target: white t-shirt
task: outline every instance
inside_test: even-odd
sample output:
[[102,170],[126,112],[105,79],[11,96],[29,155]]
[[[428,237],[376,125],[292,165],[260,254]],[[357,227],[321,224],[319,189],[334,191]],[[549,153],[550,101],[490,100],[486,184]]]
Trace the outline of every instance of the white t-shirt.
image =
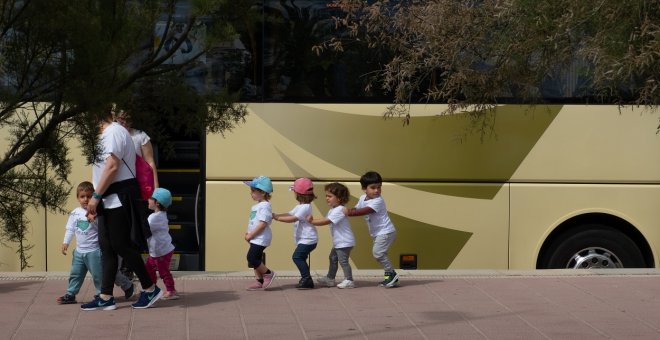
[[344,215],[343,211],[344,205],[340,205],[329,210],[326,216],[332,223],[330,225],[330,229],[333,240],[333,247],[336,248],[354,247],[356,243],[348,217]]
[[[130,135],[124,127],[117,123],[113,122],[105,128],[100,139],[101,148],[100,161],[96,162],[92,165],[92,180],[94,187],[97,187],[105,166],[108,157],[113,154],[119,159],[119,170],[112,181],[113,183],[133,178],[136,172],[135,167],[135,158],[136,152]],[[111,194],[103,198],[104,206],[109,209],[122,206],[116,194]]]
[[66,225],[66,229],[63,242],[65,244],[70,244],[74,234],[76,237],[76,250],[80,253],[86,253],[100,249],[98,237],[98,228],[97,221],[89,222],[86,217],[87,213],[85,209],[78,207],[71,212]]
[[150,137],[144,132],[140,130],[135,129],[131,129],[130,134],[133,141],[136,152],[139,156],[143,157],[142,151],[141,147],[150,141]]
[[270,227],[271,222],[272,224],[272,208],[270,202],[264,201],[256,204],[251,207],[250,216],[248,226],[248,233],[254,230],[259,222],[262,221],[266,222],[266,227],[261,233],[250,240],[250,243],[263,246],[265,247],[269,246],[272,240],[272,233]]
[[297,204],[289,213],[289,214],[298,218],[298,220],[294,224],[294,240],[295,244],[302,244],[309,245],[318,243],[318,236],[317,232],[316,227],[307,221],[307,217],[312,214],[312,209],[310,204]]
[[158,257],[163,256],[173,251],[176,248],[172,244],[172,239],[169,233],[169,224],[166,212],[161,211],[151,213],[148,217],[148,220],[152,236],[147,239],[150,257]]
[[373,199],[366,200],[366,194],[363,194],[355,207],[358,208],[369,207],[375,211],[371,214],[363,215],[368,225],[370,235],[373,237],[380,235],[388,234],[396,231],[395,227],[389,217],[385,203],[382,197],[373,198]]

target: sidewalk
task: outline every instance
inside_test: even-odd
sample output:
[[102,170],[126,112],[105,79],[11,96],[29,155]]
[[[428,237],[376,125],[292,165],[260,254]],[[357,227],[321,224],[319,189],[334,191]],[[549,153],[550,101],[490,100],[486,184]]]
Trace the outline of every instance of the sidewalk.
[[[135,311],[117,290],[118,309],[113,311],[81,311],[79,304],[59,305],[54,300],[64,293],[67,285],[68,273],[0,273],[0,339],[316,339],[630,339],[660,339],[660,270],[584,270],[506,271],[486,270],[400,271],[401,287],[389,289],[378,287],[382,271],[354,270],[356,289],[319,288],[308,290],[295,290],[296,272],[278,272],[270,291],[246,291],[245,287],[253,281],[251,273],[175,272],[175,280],[182,299],[171,301],[158,301],[153,308]],[[79,302],[88,302],[95,292],[89,277],[77,298]]]

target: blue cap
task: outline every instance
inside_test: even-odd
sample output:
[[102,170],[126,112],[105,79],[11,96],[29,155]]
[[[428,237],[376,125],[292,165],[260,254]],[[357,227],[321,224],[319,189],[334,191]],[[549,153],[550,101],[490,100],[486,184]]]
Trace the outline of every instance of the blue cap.
[[166,208],[170,206],[172,203],[172,197],[170,191],[166,189],[162,188],[156,188],[151,196],[154,199],[164,207]]
[[273,188],[272,183],[270,178],[266,176],[259,176],[252,179],[254,180],[249,181],[245,181],[244,183],[252,188],[255,188],[263,191],[267,193],[271,193],[273,192]]

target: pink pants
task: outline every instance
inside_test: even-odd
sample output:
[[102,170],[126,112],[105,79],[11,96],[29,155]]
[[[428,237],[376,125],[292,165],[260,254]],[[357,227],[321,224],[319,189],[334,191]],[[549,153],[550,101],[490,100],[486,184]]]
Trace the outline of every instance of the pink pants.
[[174,252],[171,252],[163,256],[157,257],[148,256],[145,266],[150,277],[155,285],[157,281],[156,271],[158,271],[159,275],[163,281],[167,291],[171,292],[176,291],[175,288],[173,277],[169,269],[171,258]]

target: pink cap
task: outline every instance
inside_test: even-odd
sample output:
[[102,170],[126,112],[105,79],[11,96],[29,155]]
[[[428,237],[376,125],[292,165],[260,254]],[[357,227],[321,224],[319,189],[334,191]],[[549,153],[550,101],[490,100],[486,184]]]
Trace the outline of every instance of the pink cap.
[[311,180],[307,178],[298,178],[298,179],[294,181],[294,183],[289,189],[299,194],[313,194],[313,184]]

